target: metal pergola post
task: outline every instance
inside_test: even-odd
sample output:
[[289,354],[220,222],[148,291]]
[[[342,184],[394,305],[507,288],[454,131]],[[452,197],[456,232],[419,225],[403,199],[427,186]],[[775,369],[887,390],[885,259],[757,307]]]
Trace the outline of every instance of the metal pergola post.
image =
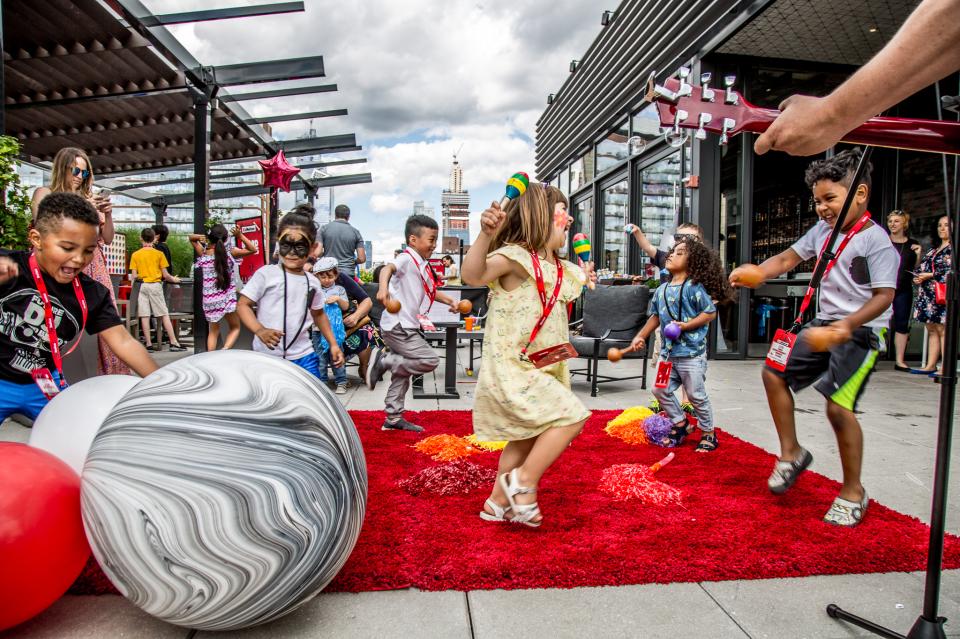
[[[193,195],[194,215],[194,233],[204,234],[208,205],[210,160],[209,156],[210,136],[210,118],[212,91],[205,86],[193,91],[194,105],[194,189]],[[193,317],[194,353],[205,352],[208,330],[202,307],[202,271],[196,267],[193,272]]]

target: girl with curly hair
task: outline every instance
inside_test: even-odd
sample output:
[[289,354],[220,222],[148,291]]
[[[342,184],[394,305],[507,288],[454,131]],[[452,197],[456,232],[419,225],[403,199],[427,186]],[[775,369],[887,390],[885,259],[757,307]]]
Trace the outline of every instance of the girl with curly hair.
[[[714,429],[712,406],[705,388],[705,376],[707,367],[706,344],[709,323],[716,317],[715,302],[728,302],[734,294],[725,277],[719,256],[704,244],[693,239],[685,239],[676,244],[666,258],[665,266],[672,277],[656,290],[650,303],[649,318],[633,340],[632,346],[637,349],[645,348],[648,337],[659,328],[674,324],[678,328],[662,332],[662,344],[657,378],[661,377],[661,371],[669,370],[669,377],[664,387],[655,387],[653,392],[674,427],[661,444],[671,446],[681,445],[692,428],[675,394],[682,385],[694,409],[702,434],[695,452],[711,452],[717,448],[718,442]],[[673,333],[679,328],[679,336]]]

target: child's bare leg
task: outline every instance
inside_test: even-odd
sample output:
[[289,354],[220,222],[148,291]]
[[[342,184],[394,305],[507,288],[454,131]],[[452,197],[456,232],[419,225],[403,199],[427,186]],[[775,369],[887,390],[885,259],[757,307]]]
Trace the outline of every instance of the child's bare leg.
[[838,444],[843,472],[843,485],[839,494],[841,498],[851,501],[858,502],[862,499],[864,490],[861,481],[861,471],[863,451],[863,440],[861,427],[854,413],[832,401],[828,398],[826,409],[827,416],[834,430]]
[[207,351],[213,351],[217,348],[219,336],[219,322],[208,322]]
[[[510,441],[502,451],[498,465],[497,477],[514,469],[522,465],[536,442],[536,438],[531,438],[526,440]],[[507,506],[509,502],[498,480],[495,478],[492,492],[490,498],[496,503],[503,507]]]
[[240,334],[240,323],[239,318],[236,312],[234,312],[225,314],[229,329],[224,341],[223,349],[226,350],[232,348],[235,344]]
[[[169,337],[171,345],[180,346],[178,337],[175,335],[171,319],[168,314],[167,315],[162,316],[162,326]],[[159,325],[158,327],[158,343],[160,343],[159,337],[161,334]]]
[[150,327],[150,317],[145,316],[140,318],[141,326],[141,330],[144,336],[145,343],[147,347],[152,346],[152,335]]
[[[566,449],[572,441],[581,431],[586,420],[570,426],[551,428],[540,434],[534,441],[532,448],[521,466],[518,467],[518,477],[520,485],[536,489],[543,475]],[[513,499],[519,504],[529,504],[537,501],[537,495],[533,493],[517,494]],[[533,520],[538,521],[542,518],[538,517]]]
[[785,380],[769,370],[765,369],[761,372],[770,411],[780,440],[781,452],[780,459],[784,461],[793,461],[797,459],[801,449],[796,434],[793,396]]

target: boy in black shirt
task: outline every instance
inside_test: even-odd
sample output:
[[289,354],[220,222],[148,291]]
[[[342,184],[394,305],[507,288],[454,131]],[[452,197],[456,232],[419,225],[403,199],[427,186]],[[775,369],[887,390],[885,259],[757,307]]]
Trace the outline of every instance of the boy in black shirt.
[[[61,361],[75,346],[83,329],[90,334],[100,334],[113,351],[139,375],[144,376],[156,370],[157,366],[143,347],[125,329],[112,303],[107,289],[80,271],[90,263],[97,246],[98,214],[91,204],[77,194],[55,193],[45,197],[39,205],[34,227],[28,234],[33,251],[0,251],[0,423],[16,411],[34,420],[50,398],[65,387]],[[48,327],[53,324],[57,348],[52,349]]]

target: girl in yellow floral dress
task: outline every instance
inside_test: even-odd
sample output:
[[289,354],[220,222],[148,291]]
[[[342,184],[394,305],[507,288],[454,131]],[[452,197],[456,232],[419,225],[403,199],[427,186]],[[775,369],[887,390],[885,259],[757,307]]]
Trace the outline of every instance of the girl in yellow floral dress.
[[[579,433],[590,413],[571,390],[568,365],[563,361],[538,369],[526,355],[569,341],[566,304],[579,296],[589,276],[583,269],[558,257],[570,225],[566,197],[555,187],[532,183],[523,195],[509,202],[503,211],[495,201],[481,216],[481,232],[462,263],[461,278],[470,285],[490,285],[491,296],[473,416],[474,432],[480,441],[509,441],[500,456],[498,477],[479,517],[488,521],[510,521],[537,528],[542,520],[535,496],[541,477]],[[592,265],[586,266],[592,278]]]

